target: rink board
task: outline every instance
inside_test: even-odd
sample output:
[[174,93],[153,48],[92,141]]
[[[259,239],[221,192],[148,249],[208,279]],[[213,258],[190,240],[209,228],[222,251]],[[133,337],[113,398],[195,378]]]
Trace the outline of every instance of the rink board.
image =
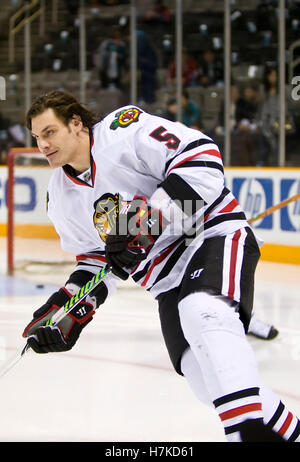
[[[230,188],[244,210],[248,218],[255,216],[272,206],[300,192],[300,168],[225,168],[226,185]],[[51,170],[46,167],[18,167],[15,170],[15,234],[24,237],[30,237],[54,239],[57,235],[46,214],[46,192]],[[262,259],[275,262],[300,264],[300,199],[264,218],[254,222],[252,226],[265,244],[261,247]],[[0,235],[6,235],[7,209],[7,171],[6,167],[0,167]]]

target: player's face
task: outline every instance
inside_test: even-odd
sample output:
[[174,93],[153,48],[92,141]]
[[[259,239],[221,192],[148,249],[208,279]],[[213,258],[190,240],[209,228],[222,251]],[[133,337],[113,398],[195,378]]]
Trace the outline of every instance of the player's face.
[[78,120],[72,119],[67,126],[57,117],[52,109],[47,109],[41,114],[32,119],[32,134],[36,139],[39,150],[46,158],[52,168],[56,168],[68,164],[72,165],[76,160],[79,145],[78,136],[80,129]]

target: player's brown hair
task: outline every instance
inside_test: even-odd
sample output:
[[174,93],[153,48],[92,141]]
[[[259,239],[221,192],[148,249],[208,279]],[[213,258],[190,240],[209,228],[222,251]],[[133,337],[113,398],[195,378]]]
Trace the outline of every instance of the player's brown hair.
[[26,124],[28,129],[31,130],[32,126],[31,122],[33,118],[41,114],[47,109],[52,108],[58,118],[66,125],[70,122],[74,115],[79,115],[84,127],[91,128],[95,123],[99,121],[91,111],[87,109],[72,95],[64,91],[59,90],[55,90],[42,95],[36,98],[29,109],[26,115]]

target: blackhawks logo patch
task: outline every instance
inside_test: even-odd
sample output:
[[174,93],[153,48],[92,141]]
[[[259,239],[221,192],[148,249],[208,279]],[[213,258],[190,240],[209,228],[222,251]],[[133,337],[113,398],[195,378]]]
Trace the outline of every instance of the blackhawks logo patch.
[[133,107],[120,111],[115,114],[116,119],[114,119],[110,126],[110,129],[115,130],[119,127],[123,127],[124,128],[128,126],[133,122],[137,122],[142,111],[134,107]]
[[117,218],[119,214],[127,210],[127,209],[130,204],[130,202],[123,200],[119,194],[106,193],[99,198],[94,204],[94,212],[93,219],[94,225],[101,239],[105,242],[112,229],[116,223]]

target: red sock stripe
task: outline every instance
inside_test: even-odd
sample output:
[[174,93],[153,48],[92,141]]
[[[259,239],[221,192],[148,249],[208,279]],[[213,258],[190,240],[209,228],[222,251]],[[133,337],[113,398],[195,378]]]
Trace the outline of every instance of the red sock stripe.
[[238,407],[224,412],[219,414],[221,421],[227,420],[243,414],[250,413],[248,412],[261,411],[262,409],[262,404],[260,403],[251,403],[253,404],[249,404]]
[[290,412],[289,412],[287,417],[281,428],[280,427],[279,432],[278,430],[279,435],[283,436],[286,432],[288,429],[292,421],[293,417],[292,413]]

